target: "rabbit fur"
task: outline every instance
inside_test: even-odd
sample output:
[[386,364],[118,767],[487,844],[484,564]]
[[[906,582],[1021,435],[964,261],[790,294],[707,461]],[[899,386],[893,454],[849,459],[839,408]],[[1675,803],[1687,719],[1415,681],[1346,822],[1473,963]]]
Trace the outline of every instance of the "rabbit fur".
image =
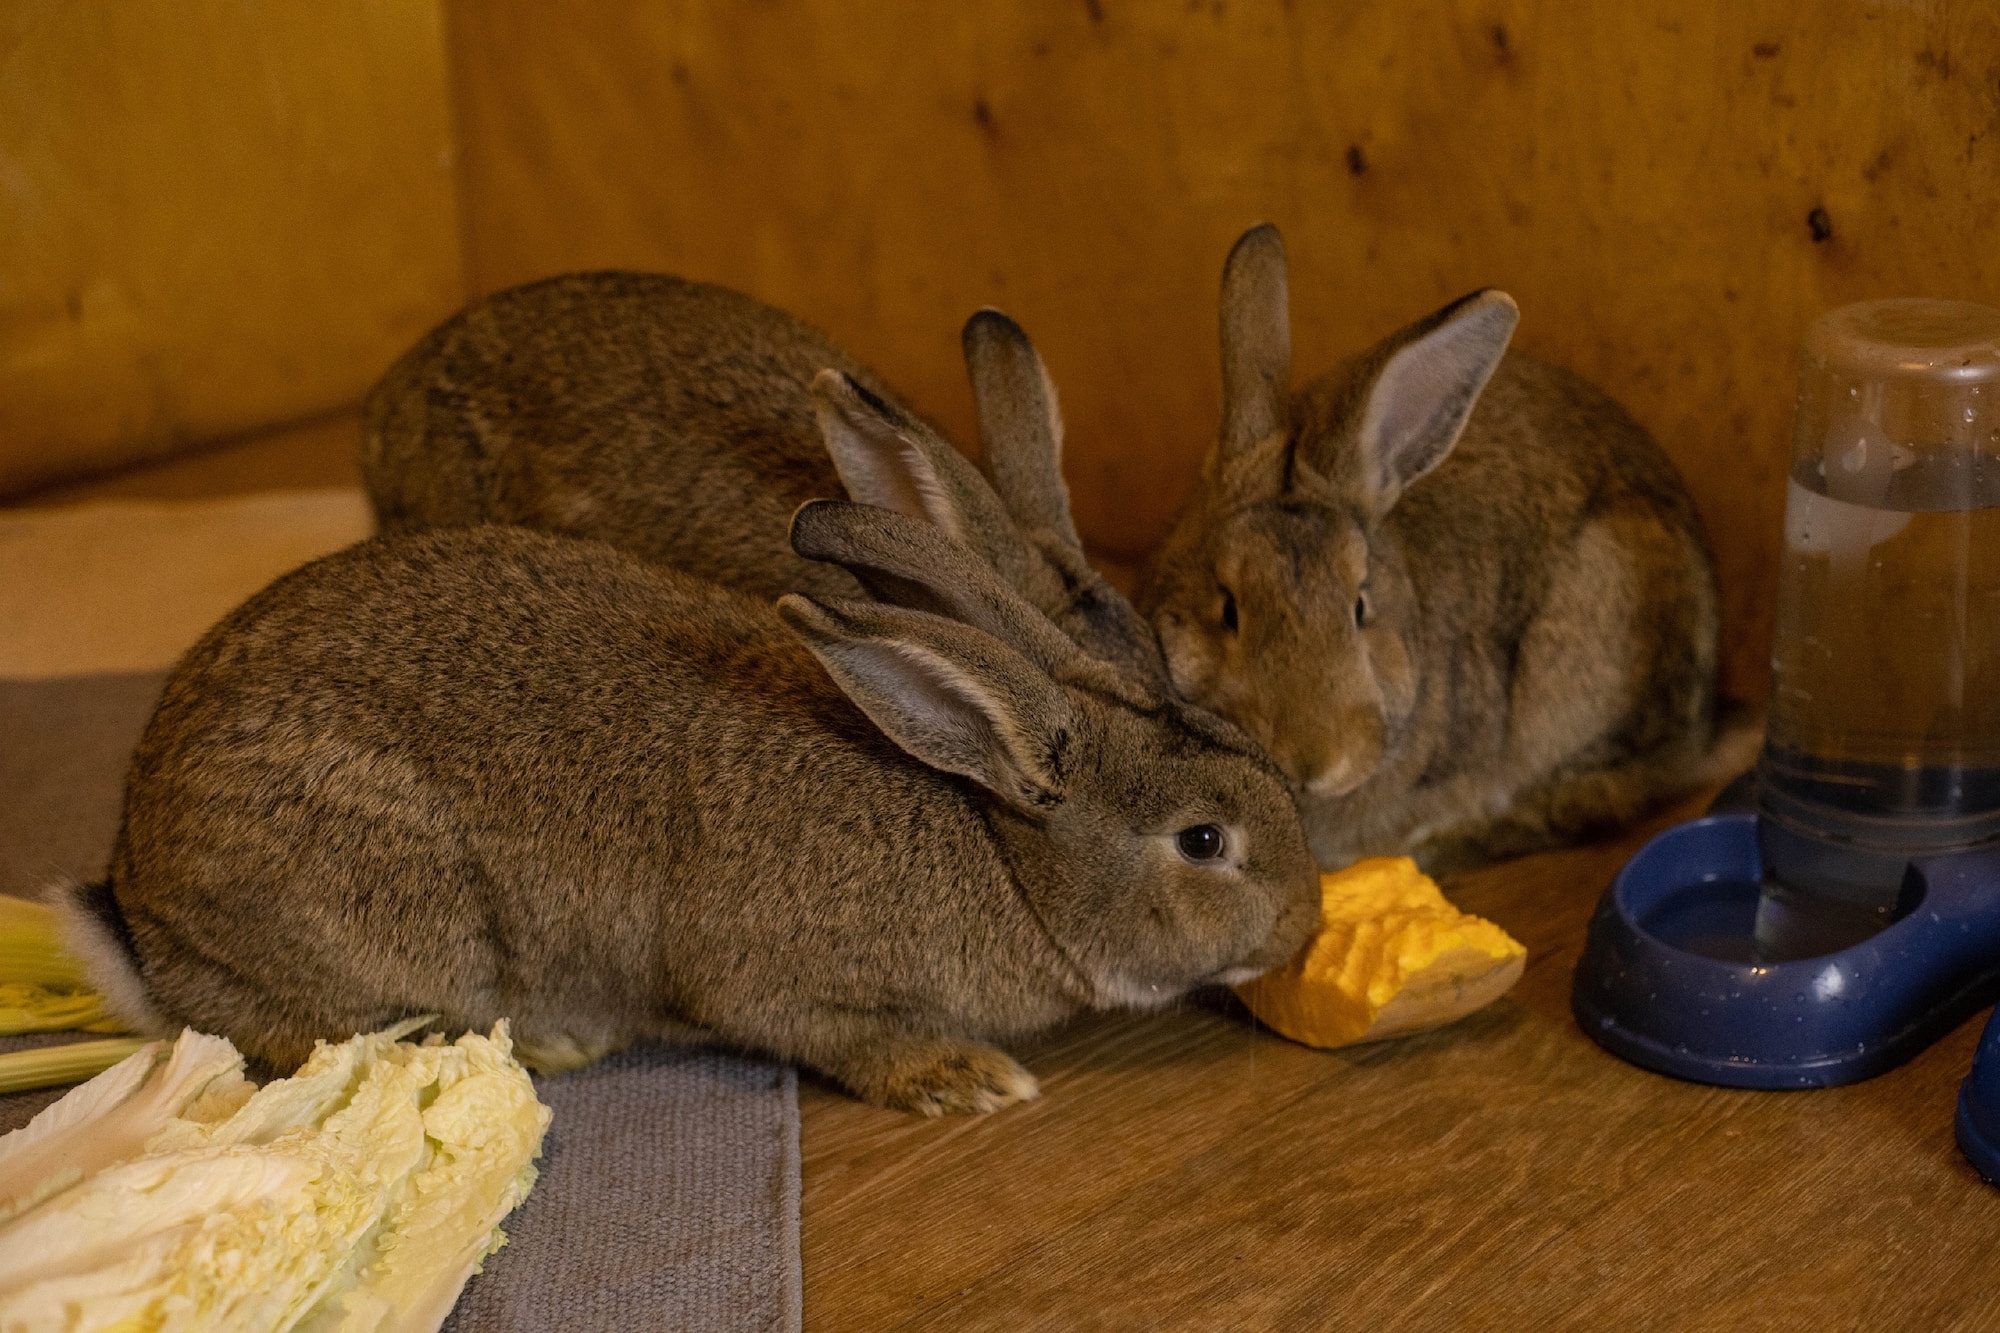
[[[1089,1009],[1159,1005],[1197,985],[1242,979],[1291,957],[1318,919],[1315,870],[1282,775],[1239,729],[1079,649],[971,553],[922,520],[831,500],[801,509],[793,533],[801,553],[846,564],[874,591],[918,605],[789,594],[776,605],[590,541],[495,525],[380,536],[287,574],[229,615],[178,664],[135,755],[108,879],[62,901],[66,930],[99,985],[151,1028],[190,1023],[283,1070],[327,1040],[430,1012],[450,1031],[510,1018],[522,1056],[545,1070],[572,1066],[640,1038],[704,1038],[810,1065],[873,1103],[931,1114],[986,1111],[1036,1094],[1034,1078],[996,1047]],[[1211,823],[1226,833],[1222,857],[1190,860],[1176,834]]]
[[1480,290],[1424,318],[1292,393],[1286,259],[1279,233],[1268,225],[1248,231],[1231,252],[1222,281],[1223,421],[1198,487],[1149,563],[1139,603],[1158,633],[1175,688],[1235,721],[1268,749],[1296,786],[1314,855],[1329,868],[1369,855],[1410,853],[1434,873],[1576,840],[1605,830],[1726,771],[1743,745],[1717,745],[1714,686],[1718,639],[1716,582],[1704,530],[1673,466],[1649,435],[1605,395],[1571,373],[1505,350],[1518,314],[1505,293]]
[[[962,340],[980,422],[982,465],[978,469],[898,400],[879,378],[819,333],[780,310],[728,289],[664,275],[599,272],[566,275],[504,291],[475,304],[426,336],[394,365],[369,395],[363,419],[362,470],[383,532],[499,521],[608,541],[646,560],[675,567],[766,599],[788,592],[851,597],[856,585],[840,568],[801,559],[785,542],[789,517],[805,500],[843,496],[928,519],[985,557],[1004,579],[1088,651],[1163,681],[1157,643],[1148,624],[1086,561],[1061,474],[1062,421],[1053,385],[1025,332],[999,311],[983,310],[966,322]],[[821,370],[840,372],[842,391],[873,406],[859,429],[828,422],[810,387]]]

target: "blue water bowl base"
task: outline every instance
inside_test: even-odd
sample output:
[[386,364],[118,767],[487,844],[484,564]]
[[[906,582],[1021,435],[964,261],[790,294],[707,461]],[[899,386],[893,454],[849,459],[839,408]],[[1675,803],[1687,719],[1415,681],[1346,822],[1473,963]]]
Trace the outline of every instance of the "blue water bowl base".
[[[1572,1007],[1582,1029],[1608,1051],[1647,1069],[1714,1085],[1768,1089],[1828,1086],[1864,1080],[1901,1064],[2000,994],[2000,852],[1981,851],[1912,862],[1916,894],[1906,893],[1901,918],[1860,944],[1797,961],[1763,963],[1752,954],[1751,941],[1763,871],[1755,814],[1731,813],[1690,821],[1652,838],[1621,870],[1599,903],[1573,982]],[[1993,1141],[2000,1142],[2000,1050],[1989,1061],[1997,1081],[1980,1106],[1993,1106]]]
[[1981,1176],[1990,1182],[2000,1183],[2000,1010],[1996,1010],[1985,1026],[1970,1072],[1961,1085],[1955,1120],[1955,1134],[1962,1151]]

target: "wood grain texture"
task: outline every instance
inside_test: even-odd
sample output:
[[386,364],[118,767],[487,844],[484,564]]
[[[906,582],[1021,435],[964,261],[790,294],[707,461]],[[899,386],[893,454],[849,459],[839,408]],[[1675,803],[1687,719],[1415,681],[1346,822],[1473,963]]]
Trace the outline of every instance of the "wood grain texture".
[[396,0],[330,5],[304,0],[13,0],[0,7],[0,495],[179,451],[191,445],[352,405],[394,356],[462,300],[463,289],[439,0]]
[[1450,1029],[1373,1047],[1318,1053],[1255,1030],[1234,1003],[1192,1003],[1168,1014],[1097,1019],[1022,1054],[1045,1086],[1042,1101],[983,1119],[925,1122],[868,1109],[822,1087],[804,1092],[806,1316],[808,1329],[1034,1328],[1679,1329],[2000,1328],[2000,1278],[1988,1260],[2000,1232],[2000,1192],[1979,1182],[1951,1141],[1951,1111],[1980,1027],[1970,1022],[1904,1068],[1857,1087],[1802,1093],[1753,1093],[1701,1087],[1642,1072],[1598,1050],[1570,1019],[1567,995],[1587,916],[1608,877],[1643,834],[1618,842],[1494,867],[1450,886],[1459,905],[1497,920],[1530,947],[1529,971],[1510,997]]
[[1362,0],[1341,5],[1105,0],[942,7],[906,0],[852,7],[829,0],[625,0],[580,10],[517,0],[460,0],[449,7],[463,146],[469,264],[481,291],[574,267],[645,266],[724,282],[798,311],[879,367],[962,440],[973,438],[956,337],[962,318],[985,302],[1004,306],[1035,334],[1062,390],[1071,426],[1069,472],[1085,536],[1130,559],[1153,543],[1188,487],[1216,421],[1215,297],[1222,256],[1236,233],[1261,218],[1282,224],[1292,252],[1297,371],[1310,374],[1462,291],[1497,284],[1521,300],[1520,345],[1598,379],[1660,436],[1687,476],[1719,549],[1727,616],[1725,687],[1747,697],[1763,692],[1797,339],[1806,321],[1837,303],[1896,293],[2000,301],[2000,12],[1984,0],[1572,4],[1557,0]]

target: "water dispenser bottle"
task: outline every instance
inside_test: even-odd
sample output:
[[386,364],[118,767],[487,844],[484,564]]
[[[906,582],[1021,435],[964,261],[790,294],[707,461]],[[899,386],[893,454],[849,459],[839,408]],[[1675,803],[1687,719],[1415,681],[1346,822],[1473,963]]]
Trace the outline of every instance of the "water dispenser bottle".
[[1782,556],[1767,740],[1758,769],[1759,830],[1768,883],[1756,922],[1757,956],[1770,960],[1816,955],[1862,939],[1892,919],[1911,859],[1967,850],[2000,837],[2000,310],[1952,300],[1883,300],[1842,307],[1811,325],[1802,350]]
[[[1594,916],[1571,996],[1579,1024],[1605,1048],[1645,1067],[1699,1081],[1760,1088],[1824,1086],[1868,1077],[1898,1065],[2000,993],[2000,310],[1952,300],[1882,300],[1840,308],[1811,325],[1802,348],[1773,650],[1774,681],[1753,806],[1681,824],[1652,839],[1620,870]],[[1961,1118],[1961,1142],[1996,1144],[1980,1168],[2000,1170],[2000,1035],[1992,1068]]]

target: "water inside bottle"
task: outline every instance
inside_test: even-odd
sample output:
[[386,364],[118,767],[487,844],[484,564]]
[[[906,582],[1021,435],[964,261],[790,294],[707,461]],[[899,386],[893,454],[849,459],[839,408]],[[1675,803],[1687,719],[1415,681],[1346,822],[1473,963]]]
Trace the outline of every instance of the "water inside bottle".
[[1887,848],[1880,870],[1856,883],[1828,886],[1808,867],[1771,866],[1778,885],[1768,888],[1756,922],[1760,951],[1773,961],[1846,946],[1888,923],[1896,902],[1903,856],[1956,849],[2000,832],[2000,458],[1992,448],[1903,444],[1865,415],[1824,424],[1825,450],[1795,463],[1789,487],[1767,746],[1760,772],[1767,820],[1777,808],[1791,825],[1830,844]]
[[1822,478],[1794,473],[1789,489],[1769,729],[1772,744],[1792,754],[1812,798],[1866,814],[1951,814],[2000,808],[2000,457],[1951,449],[1909,459],[1874,506],[1829,496]]

